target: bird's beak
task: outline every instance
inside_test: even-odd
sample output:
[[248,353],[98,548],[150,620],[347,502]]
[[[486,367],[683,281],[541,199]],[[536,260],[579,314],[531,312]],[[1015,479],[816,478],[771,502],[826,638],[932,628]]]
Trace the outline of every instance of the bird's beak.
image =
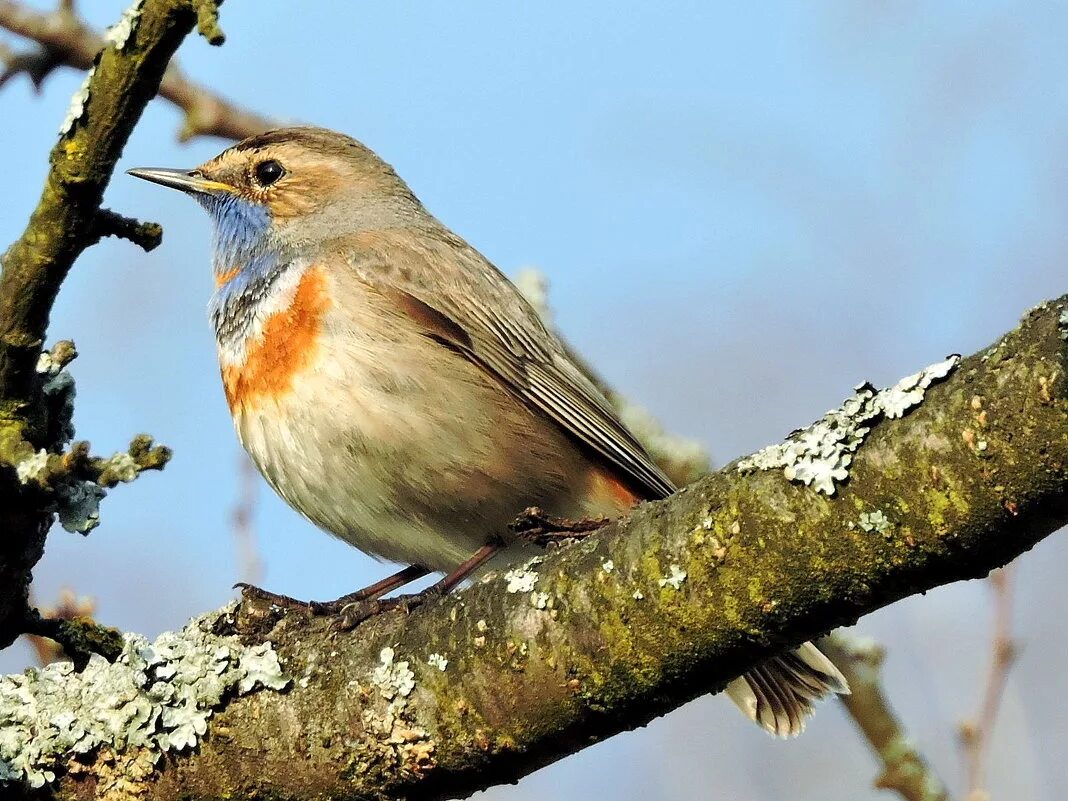
[[127,174],[164,186],[192,194],[211,194],[221,192],[233,193],[233,188],[226,184],[205,178],[193,171],[165,168],[136,168],[127,170]]

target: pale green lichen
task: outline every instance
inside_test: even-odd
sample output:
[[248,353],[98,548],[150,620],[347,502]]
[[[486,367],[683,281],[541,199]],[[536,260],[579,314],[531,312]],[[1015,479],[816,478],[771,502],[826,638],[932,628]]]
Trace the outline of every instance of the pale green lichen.
[[165,632],[152,642],[139,635],[126,635],[123,650],[114,664],[94,654],[80,673],[68,662],[58,662],[41,669],[0,677],[0,781],[20,781],[39,788],[53,780],[68,758],[104,747],[118,753],[137,747],[157,759],[165,752],[193,748],[206,731],[209,719],[228,693],[245,694],[259,687],[281,690],[288,684],[270,642],[248,648],[236,637],[214,635],[212,628],[220,613],[214,613],[192,620],[180,633]]
[[16,466],[16,475],[21,484],[25,485],[31,481],[36,480],[44,473],[48,465],[48,453],[45,449],[41,449],[29,457],[19,462]]
[[881,534],[886,534],[891,531],[892,525],[890,521],[883,511],[879,510],[869,512],[860,513],[858,520],[858,524],[861,529],[866,532],[875,532]]
[[548,593],[539,591],[537,592],[532,592],[530,596],[530,604],[536,609],[543,610],[549,607],[550,597]]
[[412,692],[415,686],[415,676],[407,660],[395,661],[395,650],[389,646],[380,650],[380,662],[375,668],[371,676],[371,682],[378,688],[381,695],[388,700],[392,700],[398,697],[405,698]]
[[603,561],[601,565],[602,569],[605,573],[611,573],[614,569],[614,562],[610,559]]
[[427,659],[429,665],[436,668],[442,672],[444,672],[447,668],[449,661],[445,656],[436,652],[430,654]]
[[519,567],[511,569],[504,574],[504,579],[506,583],[506,591],[511,594],[530,592],[534,590],[539,575],[530,568],[544,560],[540,557],[534,557]]
[[673,589],[677,590],[681,588],[682,583],[687,579],[687,573],[677,564],[671,564],[669,568],[669,574],[658,581],[660,587],[665,587],[669,586]]
[[138,20],[141,14],[141,8],[144,0],[135,0],[135,2],[124,11],[119,21],[105,31],[104,38],[107,43],[114,46],[116,50],[122,50],[135,29]]
[[781,469],[788,480],[803,483],[829,496],[836,492],[836,484],[847,479],[853,456],[877,422],[883,418],[899,418],[923,401],[926,390],[933,384],[947,377],[959,363],[960,356],[955,355],[902,379],[892,387],[877,391],[869,384],[858,385],[853,395],[808,428],[795,433],[782,443],[767,447],[738,463],[737,469],[742,472],[758,470]]
[[1068,340],[1068,306],[1066,306],[1059,315],[1058,322],[1059,328],[1061,329],[1060,334],[1061,339]]
[[115,480],[128,483],[134,481],[138,476],[140,471],[137,462],[128,452],[117,452],[101,464],[101,473],[106,473]]
[[55,494],[56,503],[54,508],[61,526],[68,532],[86,534],[97,527],[100,521],[99,510],[100,501],[106,496],[106,490],[91,481],[74,480],[62,483],[56,487]]
[[68,134],[85,113],[85,105],[89,99],[91,81],[95,73],[95,65],[88,70],[80,87],[72,97],[68,110],[59,130],[61,136]]

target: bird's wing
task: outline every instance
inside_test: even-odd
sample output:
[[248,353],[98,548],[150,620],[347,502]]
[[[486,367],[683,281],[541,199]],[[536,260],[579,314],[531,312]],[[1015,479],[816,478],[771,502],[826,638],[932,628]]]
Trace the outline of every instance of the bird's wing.
[[[665,497],[674,491],[673,484],[624,425],[601,392],[572,361],[557,338],[546,329],[538,315],[504,275],[465,242],[445,231],[435,231],[433,236],[421,236],[416,245],[390,233],[360,236],[334,244],[346,254],[359,279],[394,297],[408,315],[420,321],[430,335],[488,371],[527,404],[541,411],[579,442],[599,454],[649,498]],[[452,264],[449,270],[441,269],[444,263]]]

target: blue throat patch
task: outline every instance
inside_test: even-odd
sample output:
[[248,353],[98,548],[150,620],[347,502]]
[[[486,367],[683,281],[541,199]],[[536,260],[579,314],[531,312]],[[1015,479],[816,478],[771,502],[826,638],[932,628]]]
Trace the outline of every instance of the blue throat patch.
[[213,268],[217,276],[238,271],[213,293],[209,306],[210,316],[220,340],[243,336],[255,313],[256,307],[280,273],[283,265],[279,254],[271,248],[267,235],[271,224],[270,216],[265,206],[231,195],[213,195],[202,195],[197,198],[209,213],[214,223],[213,244]]

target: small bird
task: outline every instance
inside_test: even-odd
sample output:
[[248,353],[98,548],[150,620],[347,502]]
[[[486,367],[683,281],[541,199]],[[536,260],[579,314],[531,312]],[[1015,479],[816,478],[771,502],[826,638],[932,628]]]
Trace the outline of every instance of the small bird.
[[[213,259],[215,289],[209,305],[226,397],[241,442],[267,481],[289,504],[318,526],[373,556],[406,565],[400,572],[329,604],[310,602],[317,611],[349,612],[433,571],[447,574],[432,589],[446,592],[493,557],[514,558],[520,551],[507,525],[531,505],[567,518],[622,515],[638,501],[665,498],[676,489],[515,286],[479,252],[433,217],[391,167],[364,145],[343,134],[315,127],[291,127],[249,137],[194,170],[135,168],[129,174],[188,193],[207,210],[214,224]],[[849,692],[845,678],[815,646],[809,643],[759,665],[729,685],[726,692],[746,715],[777,736],[798,734],[820,696]],[[251,592],[296,605],[295,600],[246,587]]]

